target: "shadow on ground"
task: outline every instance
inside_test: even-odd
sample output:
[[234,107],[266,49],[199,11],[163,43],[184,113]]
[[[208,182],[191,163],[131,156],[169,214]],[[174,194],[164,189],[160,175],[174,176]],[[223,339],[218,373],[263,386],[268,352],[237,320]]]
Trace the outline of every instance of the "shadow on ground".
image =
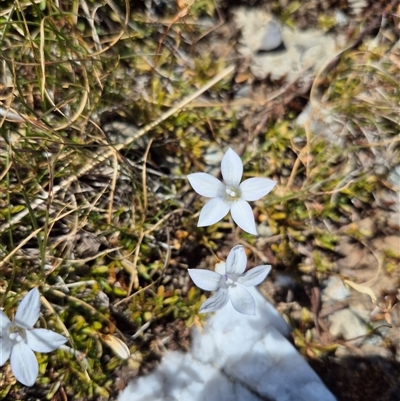
[[338,401],[400,401],[400,363],[379,356],[361,357],[348,356],[337,360],[330,359],[322,361],[310,361],[310,364],[319,375],[325,384],[338,399]]

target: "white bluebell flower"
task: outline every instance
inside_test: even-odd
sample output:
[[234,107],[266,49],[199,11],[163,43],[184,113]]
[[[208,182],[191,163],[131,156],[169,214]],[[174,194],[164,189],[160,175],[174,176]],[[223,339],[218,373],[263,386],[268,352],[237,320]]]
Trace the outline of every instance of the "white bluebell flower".
[[212,225],[224,218],[230,210],[233,219],[238,226],[250,234],[257,235],[257,232],[253,212],[248,202],[258,200],[270,192],[276,184],[275,181],[265,178],[260,177],[250,178],[242,182],[243,166],[241,159],[230,147],[221,160],[221,171],[224,183],[208,173],[196,173],[188,175],[188,179],[194,190],[201,195],[205,197],[212,198],[205,204],[200,213],[198,224],[199,227]]
[[235,309],[242,314],[255,315],[255,302],[253,297],[245,287],[250,287],[260,284],[267,276],[271,268],[269,265],[261,265],[253,268],[245,272],[247,261],[247,257],[243,246],[237,244],[229,253],[226,262],[220,262],[216,264],[215,271],[200,269],[188,269],[189,274],[194,283],[200,288],[207,291],[216,291],[216,293],[209,298],[201,305],[200,312],[205,313],[215,311],[224,307],[230,301]]
[[10,358],[11,370],[18,381],[27,386],[33,386],[38,376],[38,363],[33,351],[45,353],[50,352],[56,349],[66,342],[67,338],[50,330],[39,328],[32,328],[39,318],[40,310],[40,295],[38,289],[34,287],[22,300],[16,312],[14,321],[10,321],[6,314],[0,310],[0,367]]

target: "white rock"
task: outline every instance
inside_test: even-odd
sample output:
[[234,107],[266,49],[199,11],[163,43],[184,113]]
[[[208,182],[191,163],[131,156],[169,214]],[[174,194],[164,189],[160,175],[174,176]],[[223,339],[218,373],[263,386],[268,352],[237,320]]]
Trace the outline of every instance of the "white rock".
[[331,142],[334,142],[340,145],[344,146],[345,142],[341,134],[345,128],[344,125],[331,109],[323,103],[313,102],[308,104],[298,116],[295,121],[297,125],[304,126],[315,135],[322,135]]
[[365,311],[357,311],[350,309],[345,309],[335,312],[329,316],[329,320],[331,324],[329,330],[332,336],[337,337],[342,337],[346,340],[354,340],[355,344],[362,342],[363,338],[361,337],[366,335],[368,331],[366,326],[364,317],[366,318],[369,316],[364,316],[368,313]]
[[276,401],[335,401],[335,397],[328,391],[315,373],[285,337],[289,332],[289,327],[279,314],[256,289],[250,289],[257,303],[257,311],[255,316],[242,315],[235,311],[230,303],[210,317],[203,331],[197,328],[193,330],[193,340],[191,353],[170,352],[165,355],[161,363],[151,375],[132,381],[120,395],[117,401],[258,401],[267,400]]
[[324,302],[335,301],[339,301],[348,298],[350,294],[349,290],[344,286],[343,282],[340,278],[335,276],[331,276],[325,283],[325,287],[322,292],[322,301]]
[[267,24],[264,30],[264,34],[262,37],[260,46],[258,51],[271,51],[277,48],[282,45],[283,41],[282,36],[281,29],[279,25],[276,21],[272,20],[267,23]]
[[[334,37],[317,30],[304,31],[283,26],[270,14],[258,8],[247,8],[241,7],[234,11],[235,24],[241,31],[241,46],[238,50],[243,56],[251,58],[250,67],[253,74],[260,80],[269,76],[274,80],[285,78],[290,81],[296,78],[304,77],[306,72],[310,70],[313,75],[337,54],[339,48]],[[283,42],[284,46],[282,51],[265,53],[266,50],[273,50]]]

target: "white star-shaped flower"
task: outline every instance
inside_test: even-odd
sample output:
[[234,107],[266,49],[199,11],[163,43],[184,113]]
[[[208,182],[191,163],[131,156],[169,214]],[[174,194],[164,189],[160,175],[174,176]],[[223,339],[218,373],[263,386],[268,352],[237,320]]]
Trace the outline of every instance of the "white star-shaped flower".
[[12,323],[5,313],[0,310],[0,367],[10,358],[11,370],[18,381],[27,386],[33,386],[38,375],[38,363],[33,351],[45,353],[50,352],[56,349],[66,342],[67,338],[50,330],[39,328],[32,328],[39,318],[40,310],[40,295],[38,289],[34,288],[24,297],[19,306],[15,315],[15,319]]
[[276,184],[273,180],[259,177],[247,179],[241,183],[243,171],[243,165],[239,156],[230,147],[223,157],[221,163],[221,171],[224,183],[208,173],[196,173],[188,175],[188,179],[194,190],[201,195],[205,197],[212,198],[203,207],[200,214],[198,224],[199,227],[211,225],[221,220],[230,211],[233,219],[238,226],[250,234],[257,235],[257,232],[253,213],[248,201],[254,201],[263,197],[271,191]]
[[260,284],[267,276],[271,268],[269,265],[261,265],[253,268],[244,273],[247,263],[247,258],[243,246],[237,244],[229,253],[226,262],[220,262],[216,264],[215,271],[200,269],[188,269],[189,274],[194,283],[200,288],[207,291],[218,291],[201,305],[200,312],[205,313],[215,311],[225,306],[230,300],[233,306],[239,313],[253,315],[255,314],[255,302],[253,297],[245,287],[250,287]]

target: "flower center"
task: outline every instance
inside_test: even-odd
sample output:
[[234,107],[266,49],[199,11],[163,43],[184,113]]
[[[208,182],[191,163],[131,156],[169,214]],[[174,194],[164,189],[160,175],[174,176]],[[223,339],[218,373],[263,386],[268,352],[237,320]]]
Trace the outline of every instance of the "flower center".
[[8,332],[8,336],[10,340],[18,343],[22,341],[26,338],[26,330],[14,324],[13,324],[9,327]]
[[223,275],[225,279],[226,287],[236,287],[237,275],[233,274],[228,274],[226,273]]
[[241,192],[239,188],[227,186],[225,189],[225,199],[230,202],[234,202],[240,199],[241,197]]

